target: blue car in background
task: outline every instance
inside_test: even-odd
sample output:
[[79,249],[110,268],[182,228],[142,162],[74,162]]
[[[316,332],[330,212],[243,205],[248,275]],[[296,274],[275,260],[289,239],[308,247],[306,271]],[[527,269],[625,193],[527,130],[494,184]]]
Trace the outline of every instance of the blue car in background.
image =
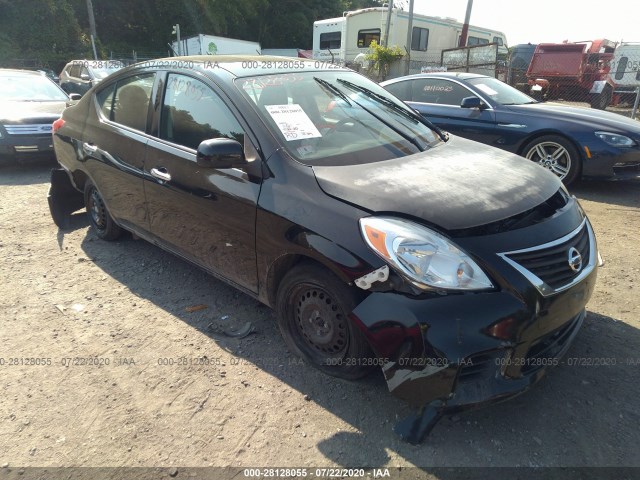
[[500,148],[523,156],[551,170],[567,185],[581,177],[635,177],[640,175],[640,122],[618,114],[586,108],[539,102],[503,82],[488,76],[470,73],[442,72],[401,77],[380,83],[383,87],[415,109],[439,127],[453,134]]

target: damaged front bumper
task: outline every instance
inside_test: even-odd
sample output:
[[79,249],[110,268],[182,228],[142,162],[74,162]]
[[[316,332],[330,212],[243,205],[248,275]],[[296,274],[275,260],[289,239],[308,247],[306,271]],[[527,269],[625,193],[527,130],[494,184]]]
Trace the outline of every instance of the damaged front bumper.
[[594,266],[577,284],[556,294],[545,296],[532,287],[520,292],[515,289],[471,294],[433,295],[427,299],[391,292],[373,292],[352,311],[353,318],[366,335],[377,356],[385,361],[383,370],[390,392],[418,409],[418,414],[398,424],[396,430],[404,439],[418,444],[443,414],[504,400],[524,392],[542,377],[549,368],[557,365],[575,337],[585,317],[585,306],[593,291],[598,269]]

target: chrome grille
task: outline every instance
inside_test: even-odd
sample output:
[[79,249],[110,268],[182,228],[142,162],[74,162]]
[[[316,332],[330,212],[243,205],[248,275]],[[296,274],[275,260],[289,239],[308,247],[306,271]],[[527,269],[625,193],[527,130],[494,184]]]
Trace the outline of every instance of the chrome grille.
[[51,134],[52,130],[52,124],[34,124],[30,125],[3,125],[8,134],[13,135],[39,135]]
[[[564,290],[577,283],[591,272],[595,266],[597,253],[594,234],[586,218],[577,229],[564,237],[549,243],[527,249],[498,254],[505,260],[530,280],[543,295],[547,296]],[[580,268],[575,270],[570,266],[569,255],[572,250],[577,250],[582,260]]]

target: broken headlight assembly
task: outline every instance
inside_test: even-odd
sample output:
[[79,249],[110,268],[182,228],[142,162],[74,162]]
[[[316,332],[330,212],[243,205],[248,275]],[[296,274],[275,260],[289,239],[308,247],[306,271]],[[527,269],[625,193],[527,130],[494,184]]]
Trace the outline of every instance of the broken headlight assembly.
[[369,247],[399,273],[417,287],[423,290],[438,289],[472,291],[485,290],[494,288],[493,284],[479,266],[461,249],[444,236],[421,225],[402,219],[390,217],[368,217],[360,219],[360,228],[363,236]]

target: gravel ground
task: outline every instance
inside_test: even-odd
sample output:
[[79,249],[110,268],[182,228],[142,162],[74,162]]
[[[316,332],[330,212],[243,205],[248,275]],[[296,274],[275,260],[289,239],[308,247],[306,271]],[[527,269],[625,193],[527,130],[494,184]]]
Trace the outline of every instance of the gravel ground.
[[[84,213],[75,214],[69,231],[59,231],[50,220],[46,200],[49,165],[25,165],[0,168],[0,319],[0,467],[0,471],[27,466],[272,467],[416,467],[435,478],[449,478],[433,468],[459,466],[639,466],[640,304],[639,278],[640,182],[584,182],[573,189],[594,225],[605,267],[600,270],[597,289],[588,306],[589,316],[564,362],[532,390],[510,402],[443,419],[420,447],[402,443],[391,430],[396,420],[410,413],[408,406],[390,396],[380,373],[358,383],[348,383],[323,375],[287,353],[269,309],[147,242],[126,238],[113,244],[98,240],[89,228]],[[228,338],[221,330],[238,328],[250,321],[256,332],[243,339]]]

